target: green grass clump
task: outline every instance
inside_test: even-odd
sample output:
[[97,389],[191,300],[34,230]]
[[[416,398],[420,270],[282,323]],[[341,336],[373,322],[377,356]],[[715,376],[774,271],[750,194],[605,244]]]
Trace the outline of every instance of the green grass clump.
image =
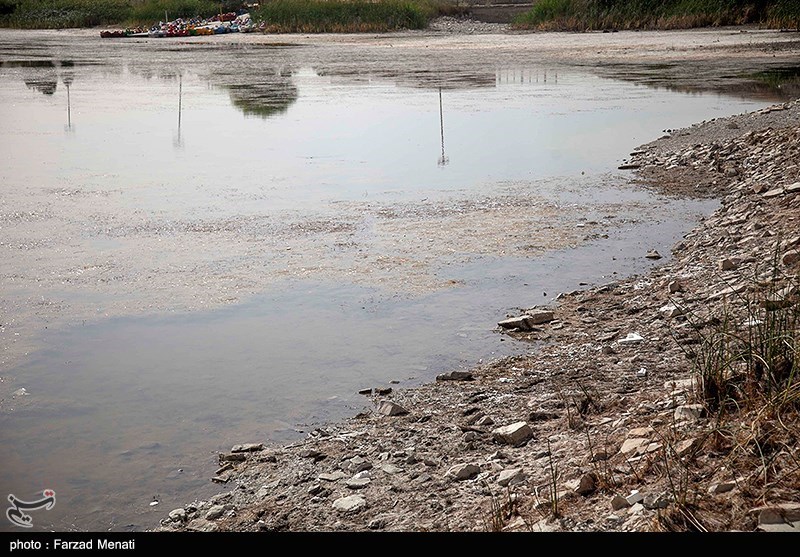
[[[771,275],[766,282],[755,278],[747,292],[733,295],[743,310],[734,311],[726,304],[720,317],[710,331],[699,333],[699,349],[693,357],[695,369],[700,379],[699,395],[703,404],[713,413],[737,412],[744,409],[767,408],[779,413],[788,408],[800,411],[800,290],[797,278],[780,275],[776,257],[771,270]],[[694,320],[688,315],[689,324]]]
[[130,7],[129,3],[124,0],[22,0],[17,3],[13,12],[7,15],[7,21],[10,26],[24,28],[51,28],[84,27],[120,22],[126,19],[129,13]]
[[165,11],[170,20],[178,18],[209,17],[219,13],[221,8],[220,3],[209,0],[151,0],[144,2],[139,2],[132,6],[129,18],[131,22],[151,24],[165,19]]
[[228,7],[235,7],[229,2],[220,2],[212,0],[0,0],[0,25],[18,28],[60,28],[91,27],[101,25],[127,24],[136,25],[151,25],[164,19],[166,13],[171,20],[180,17],[187,18],[197,16],[211,16]]
[[292,32],[315,33],[342,32],[374,32],[407,29],[421,29],[427,26],[428,19],[437,13],[434,6],[426,2],[403,0],[381,0],[377,1],[361,0],[272,0],[264,4],[253,13],[255,19],[266,21],[266,32]]
[[531,10],[515,19],[514,26],[521,29],[588,31],[597,30],[668,29],[749,24],[755,24],[776,28],[800,28],[800,3],[795,0],[537,0]]

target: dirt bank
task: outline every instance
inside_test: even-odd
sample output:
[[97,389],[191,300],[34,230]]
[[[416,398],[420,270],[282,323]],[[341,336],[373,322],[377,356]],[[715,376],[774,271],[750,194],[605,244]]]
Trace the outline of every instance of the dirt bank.
[[[674,247],[674,260],[651,273],[584,291],[563,294],[537,318],[505,333],[531,342],[528,352],[412,390],[370,392],[375,408],[344,422],[316,429],[303,441],[290,446],[240,446],[220,456],[219,469],[210,471],[222,492],[208,501],[195,501],[164,516],[163,530],[416,531],[515,530],[519,531],[796,530],[800,517],[797,405],[775,406],[752,390],[739,400],[740,407],[719,415],[700,401],[694,370],[710,353],[703,340],[734,332],[746,336],[779,311],[796,312],[800,205],[800,104],[791,101],[765,110],[676,130],[643,147],[628,160],[634,178],[644,186],[679,195],[721,195],[722,206]],[[646,35],[669,42],[670,33]],[[744,372],[732,365],[729,380]],[[684,49],[681,54],[698,53],[700,46]],[[767,44],[748,51],[780,49]],[[641,45],[623,48],[632,55]]]

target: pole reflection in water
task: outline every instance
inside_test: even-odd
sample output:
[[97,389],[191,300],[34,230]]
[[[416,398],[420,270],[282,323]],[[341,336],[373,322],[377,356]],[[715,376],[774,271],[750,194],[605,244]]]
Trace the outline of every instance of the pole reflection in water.
[[438,166],[446,166],[449,162],[449,158],[445,154],[444,138],[443,117],[442,92],[441,86],[439,89],[439,97],[440,119],[441,146],[441,155],[438,161]]
[[183,147],[181,132],[182,106],[182,75],[179,74],[179,94],[178,111],[177,134],[173,141],[174,148],[179,148]]
[[73,80],[71,76],[63,76],[62,79],[67,91],[67,106],[68,120],[65,126],[65,131],[70,132],[74,132],[74,127],[71,121],[71,108],[70,87]]

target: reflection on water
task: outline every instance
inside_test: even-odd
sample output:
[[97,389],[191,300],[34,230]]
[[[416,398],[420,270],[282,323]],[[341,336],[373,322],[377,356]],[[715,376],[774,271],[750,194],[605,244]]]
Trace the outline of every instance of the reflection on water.
[[442,90],[443,89],[439,88],[439,102],[440,124],[441,148],[441,155],[438,160],[438,164],[441,166],[445,166],[449,163],[449,159],[445,153],[444,130],[443,108],[442,95]]
[[641,64],[615,63],[604,65],[598,69],[600,74],[656,88],[685,93],[699,94],[711,91],[743,99],[759,99],[771,102],[784,102],[796,98],[800,87],[798,79],[798,67],[790,68],[777,67],[743,75],[735,65],[728,70],[716,67],[713,71],[704,69],[699,62],[695,64],[675,63]]
[[[365,406],[356,390],[398,380],[403,387],[429,380],[438,372],[517,350],[492,331],[497,318],[521,303],[547,303],[540,293],[605,279],[620,270],[639,273],[652,263],[636,255],[654,247],[663,253],[709,204],[666,200],[607,182],[619,159],[666,128],[763,106],[753,101],[643,87],[574,69],[537,67],[519,60],[486,66],[466,53],[446,52],[434,61],[356,49],[324,51],[279,46],[175,48],[160,42],[101,42],[43,34],[39,45],[22,34],[0,34],[0,141],[8,162],[0,168],[2,201],[45,193],[42,214],[53,212],[69,230],[66,239],[46,237],[41,243],[64,241],[24,262],[32,267],[1,270],[22,302],[47,297],[83,308],[111,306],[117,293],[138,297],[184,294],[186,276],[208,272],[213,281],[242,278],[263,285],[260,296],[225,309],[186,315],[118,318],[69,329],[42,331],[42,348],[10,373],[32,393],[32,403],[0,414],[0,448],[5,456],[0,491],[30,493],[52,486],[60,500],[40,528],[143,529],[188,498],[216,492],[208,477],[214,453],[233,443],[294,438],[324,421],[351,414]],[[380,288],[357,283],[347,266],[380,251],[364,275],[379,274],[388,259],[409,260],[434,250],[436,235],[446,236],[446,248],[470,257],[432,262],[430,274],[446,273],[455,286],[414,298],[392,290],[406,277],[401,266],[386,274]],[[531,242],[528,229],[576,228],[577,214],[614,222],[627,204],[652,210],[589,246],[531,259],[510,248]],[[500,229],[496,253],[459,245],[485,226],[479,215],[505,207],[526,217],[523,234]],[[4,233],[41,233],[36,212],[16,228],[4,226]],[[101,268],[108,261],[109,272],[76,288],[77,276]],[[314,270],[338,265],[347,272],[320,278]],[[417,236],[427,242],[413,255],[401,251]],[[327,225],[343,239],[330,246],[323,242]],[[60,268],[38,272],[48,256],[59,259]],[[538,212],[537,198],[546,198],[551,212]],[[175,238],[184,242],[177,251],[163,247]],[[267,282],[260,274],[296,279]],[[135,292],[108,287],[117,280]],[[167,279],[150,288],[157,274]]]
[[228,90],[232,104],[247,116],[254,116],[262,118],[268,118],[286,112],[291,105],[297,100],[298,91],[292,80],[292,72],[290,68],[280,67],[276,68],[266,68],[256,76],[246,75],[215,73],[213,77],[213,83]]
[[754,78],[754,84],[750,86],[755,90],[766,89],[770,91],[775,91],[780,92],[781,96],[786,100],[797,98],[800,94],[800,66],[795,66],[791,67],[779,67],[758,72],[746,77]]

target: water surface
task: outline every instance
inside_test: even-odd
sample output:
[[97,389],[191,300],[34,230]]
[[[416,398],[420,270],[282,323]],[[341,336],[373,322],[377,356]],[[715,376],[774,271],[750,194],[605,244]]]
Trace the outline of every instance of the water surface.
[[154,41],[107,42],[61,33],[0,33],[0,143],[5,157],[0,172],[3,298],[22,330],[36,330],[36,350],[2,374],[31,395],[3,401],[0,424],[4,469],[0,492],[31,498],[47,487],[59,494],[56,508],[34,516],[36,529],[140,530],[150,528],[171,509],[220,489],[210,482],[217,452],[237,442],[290,440],[324,423],[370,407],[358,389],[392,384],[396,388],[418,385],[442,372],[528,349],[497,334],[495,322],[520,308],[549,303],[557,293],[647,270],[653,263],[642,255],[652,248],[665,254],[716,202],[668,199],[631,184],[616,167],[633,149],[672,128],[765,106],[767,99],[683,92],[604,77],[580,68],[537,66],[534,58],[479,60],[468,51],[444,53],[447,64],[418,54],[378,69],[353,47],[193,45]]

